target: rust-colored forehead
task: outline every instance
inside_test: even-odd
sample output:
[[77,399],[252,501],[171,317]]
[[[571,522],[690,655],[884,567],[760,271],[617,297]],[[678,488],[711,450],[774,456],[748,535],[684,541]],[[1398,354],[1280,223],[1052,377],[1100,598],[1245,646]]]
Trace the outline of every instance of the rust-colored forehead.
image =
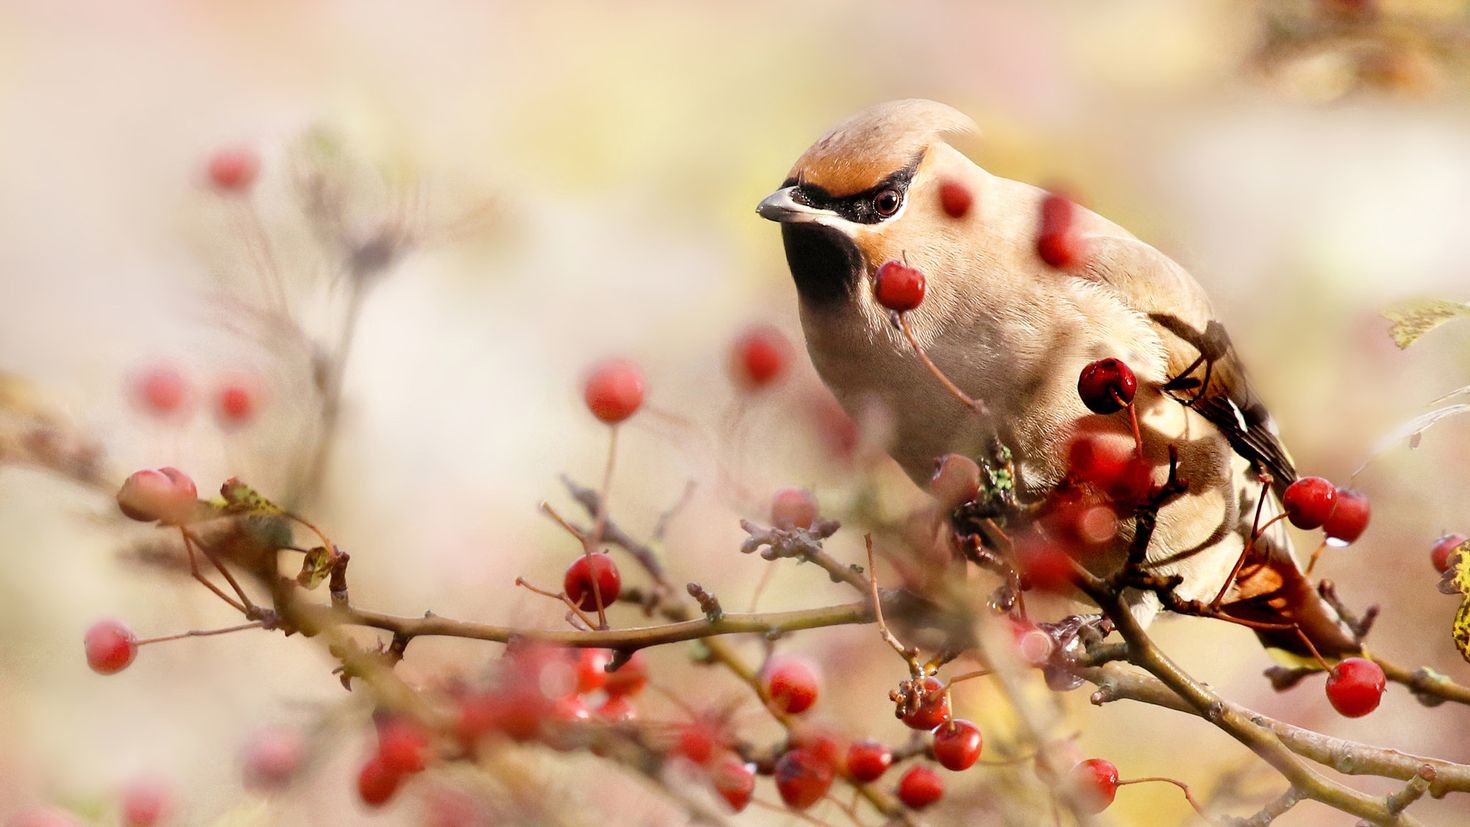
[[860,112],[837,126],[808,149],[792,167],[789,177],[803,184],[816,186],[838,198],[870,190],[893,174],[913,163],[930,143],[949,133],[975,131],[974,124],[968,117],[945,105],[923,100],[904,100],[882,104]]

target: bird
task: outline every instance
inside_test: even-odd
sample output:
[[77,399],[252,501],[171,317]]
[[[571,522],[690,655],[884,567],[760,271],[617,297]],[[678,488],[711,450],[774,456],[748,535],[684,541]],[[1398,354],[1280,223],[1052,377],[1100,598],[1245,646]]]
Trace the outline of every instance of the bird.
[[[888,453],[917,485],[926,485],[941,454],[983,455],[997,438],[1014,456],[1018,492],[1041,499],[1067,479],[1071,446],[1080,434],[1133,449],[1135,436],[1123,417],[1094,414],[1078,396],[1078,373],[1096,359],[1119,358],[1136,374],[1140,450],[1152,465],[1155,485],[1164,483],[1172,450],[1185,491],[1160,507],[1146,562],[1152,574],[1178,577],[1177,598],[1223,605],[1231,615],[1252,622],[1267,648],[1291,656],[1343,657],[1361,650],[1360,635],[1302,573],[1283,525],[1253,536],[1261,520],[1281,513],[1280,494],[1298,476],[1273,419],[1253,391],[1239,358],[1201,285],[1180,265],[1110,220],[1039,187],[990,173],[957,147],[980,132],[972,119],[949,105],[909,98],[871,106],[838,123],[797,158],[784,182],[757,206],[758,216],[779,223],[809,357],[820,377],[851,415],[880,404],[892,422]],[[923,302],[904,314],[913,342],[873,293],[874,274],[889,261],[925,274]],[[1046,212],[1060,202],[1072,247],[1050,255],[1037,241],[1049,230]],[[1163,609],[1157,595],[1147,589],[1124,592],[1131,613],[1146,625]],[[943,386],[915,354],[915,344],[977,405],[970,405]],[[1131,529],[1125,526],[1102,561],[1122,559]],[[1302,631],[1258,628],[1293,624]]]

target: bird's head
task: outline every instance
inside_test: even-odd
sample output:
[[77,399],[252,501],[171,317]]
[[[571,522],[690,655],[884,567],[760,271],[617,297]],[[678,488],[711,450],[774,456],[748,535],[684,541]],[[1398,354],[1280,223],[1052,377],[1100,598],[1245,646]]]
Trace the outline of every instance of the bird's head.
[[965,232],[943,208],[938,190],[947,182],[974,189],[984,173],[947,142],[948,137],[976,132],[975,123],[955,109],[932,101],[914,99],[889,102],[866,109],[837,125],[798,158],[782,186],[762,201],[756,210],[762,217],[781,223],[788,262],[804,306],[809,310],[866,301],[866,278],[887,259],[904,260],[921,269],[942,269],[947,257],[958,255]]

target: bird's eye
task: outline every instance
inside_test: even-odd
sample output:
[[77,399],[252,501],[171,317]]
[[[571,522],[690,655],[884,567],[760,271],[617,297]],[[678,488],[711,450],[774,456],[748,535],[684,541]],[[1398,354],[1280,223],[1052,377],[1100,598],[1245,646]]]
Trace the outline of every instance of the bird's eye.
[[901,204],[902,197],[899,191],[889,187],[879,192],[873,199],[873,207],[877,214],[884,217],[891,216],[897,212]]

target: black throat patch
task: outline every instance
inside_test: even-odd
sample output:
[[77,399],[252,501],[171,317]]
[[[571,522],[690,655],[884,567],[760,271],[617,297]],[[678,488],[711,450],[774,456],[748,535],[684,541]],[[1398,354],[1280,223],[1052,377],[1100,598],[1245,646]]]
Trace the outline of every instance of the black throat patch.
[[842,302],[852,295],[864,270],[863,257],[854,243],[844,234],[832,228],[812,223],[782,224],[782,235],[789,268],[802,301],[812,307],[819,307]]

